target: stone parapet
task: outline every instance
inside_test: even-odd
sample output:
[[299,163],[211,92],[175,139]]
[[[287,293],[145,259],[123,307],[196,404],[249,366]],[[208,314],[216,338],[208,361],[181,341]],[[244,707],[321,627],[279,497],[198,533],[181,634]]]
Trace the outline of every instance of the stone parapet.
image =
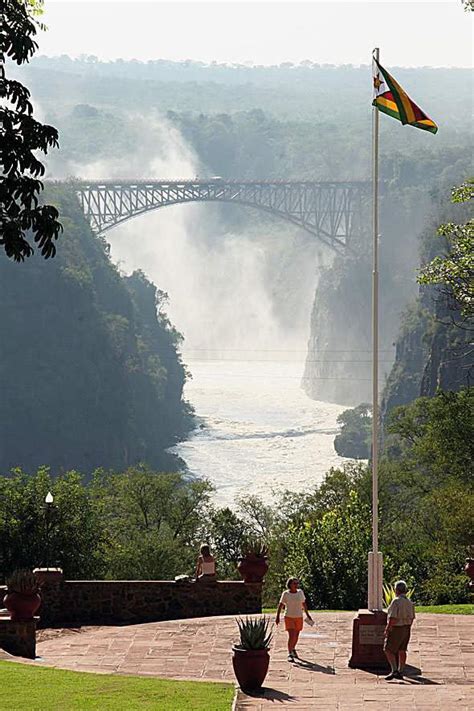
[[67,581],[55,579],[51,584],[44,584],[41,593],[43,602],[39,612],[42,627],[128,624],[220,615],[252,614],[261,612],[261,583],[247,584],[240,581]]

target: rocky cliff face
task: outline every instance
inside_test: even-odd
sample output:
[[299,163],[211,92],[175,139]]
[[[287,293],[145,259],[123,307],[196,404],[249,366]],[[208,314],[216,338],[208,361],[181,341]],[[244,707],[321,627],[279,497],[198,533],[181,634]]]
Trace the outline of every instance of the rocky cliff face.
[[429,353],[433,327],[431,314],[428,308],[419,299],[409,306],[402,318],[402,325],[396,342],[395,359],[394,364],[388,376],[383,393],[381,404],[381,416],[384,420],[388,412],[394,407],[405,404],[419,397],[424,368]]
[[302,385],[306,393],[313,399],[340,403],[350,405],[369,399],[371,366],[370,299],[370,279],[358,278],[364,270],[369,274],[371,268],[365,263],[344,261],[323,272],[315,296],[311,319],[311,327],[308,351]]
[[[409,403],[414,399],[421,396],[433,397],[438,389],[456,391],[463,387],[470,386],[474,378],[474,364],[472,344],[474,325],[463,320],[459,312],[439,287],[421,287],[417,300],[407,310],[402,318],[400,331],[396,343],[395,361],[384,390],[381,407],[382,420],[386,421],[388,414],[392,408]],[[430,260],[446,246],[436,235],[436,228],[441,222],[458,221],[463,222],[467,215],[465,207],[448,206],[432,221],[432,225],[422,234],[422,264]]]
[[428,354],[424,368],[420,386],[420,396],[433,396],[438,389],[456,391],[463,387],[468,387],[472,385],[474,377],[474,364],[472,340],[474,325],[465,323],[459,318],[459,314],[452,311],[447,305],[444,299],[437,299],[434,310],[434,320],[435,324]]
[[[353,257],[337,258],[332,267],[322,274],[316,291],[312,314],[308,352],[302,387],[311,398],[351,405],[371,400],[372,356],[371,313],[372,241],[369,228],[363,229]],[[428,204],[426,194],[396,187],[386,191],[381,201],[381,223],[379,279],[379,379],[380,389],[389,372],[395,355],[394,342],[398,332],[401,312],[416,294],[415,271],[418,260],[417,232],[421,231]],[[362,224],[371,225],[368,209]]]
[[[420,245],[422,263],[430,260],[445,247],[436,234],[437,226],[443,222],[463,222],[467,208],[449,204],[449,186],[441,188],[447,180],[441,176],[437,188],[435,180],[430,194],[418,186],[404,186],[400,180],[389,185],[381,202],[380,270],[379,279],[379,392],[383,387],[382,412],[386,414],[392,407],[406,403],[421,395],[433,395],[437,388],[457,389],[474,377],[470,367],[469,332],[452,323],[460,317],[439,300],[439,293],[432,289],[424,289],[421,294],[416,284],[417,269],[420,263]],[[355,257],[339,259],[322,275],[315,294],[307,358],[302,387],[311,398],[352,405],[371,400],[371,239],[368,228],[361,237]],[[370,225],[367,214],[364,223]]]
[[456,391],[463,387],[471,385],[474,378],[474,367],[471,342],[472,332],[465,328],[465,324],[461,327],[455,312],[446,307],[446,303],[435,290],[430,290],[409,307],[403,318],[401,330],[396,345],[395,361],[384,388],[381,406],[381,417],[385,422],[390,411],[395,407],[406,404],[421,396],[433,397],[438,389]]

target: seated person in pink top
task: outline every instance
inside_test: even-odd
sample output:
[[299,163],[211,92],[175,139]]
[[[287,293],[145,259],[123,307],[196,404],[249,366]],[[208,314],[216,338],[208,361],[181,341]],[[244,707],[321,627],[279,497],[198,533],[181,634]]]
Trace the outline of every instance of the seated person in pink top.
[[198,556],[195,575],[196,579],[210,577],[215,577],[216,573],[216,566],[214,557],[211,554],[209,546],[207,544],[203,544],[200,548],[200,555]]

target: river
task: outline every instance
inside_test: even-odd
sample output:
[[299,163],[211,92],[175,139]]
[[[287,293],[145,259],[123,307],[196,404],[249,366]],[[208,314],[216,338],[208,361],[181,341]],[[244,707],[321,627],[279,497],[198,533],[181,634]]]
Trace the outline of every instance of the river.
[[[215,215],[202,205],[187,205],[142,216],[138,241],[138,223],[132,221],[113,229],[111,244],[113,260],[128,272],[145,268],[147,274],[171,299],[163,305],[171,321],[184,336],[183,359],[193,376],[186,386],[185,396],[194,406],[200,427],[174,449],[194,475],[209,479],[215,487],[214,499],[217,504],[232,506],[240,493],[256,493],[271,502],[274,492],[288,489],[304,492],[319,483],[329,468],[343,463],[333,449],[337,415],[346,407],[310,400],[300,387],[304,366],[310,316],[317,280],[318,266],[324,262],[315,242],[295,243],[290,233],[254,229],[251,235],[231,232]],[[196,174],[197,167],[179,168],[170,163],[167,168],[172,174]]]
[[346,407],[309,399],[300,387],[303,364],[292,362],[224,360],[190,361],[185,358],[193,377],[186,385],[185,395],[194,407],[200,424],[187,441],[181,443],[174,449],[186,463],[192,474],[209,479],[215,487],[214,500],[216,504],[233,506],[237,495],[244,494],[258,494],[267,502],[272,501],[274,494],[285,489],[304,493],[319,483],[331,466],[339,466],[344,460],[334,452],[333,441],[337,432],[336,417]]

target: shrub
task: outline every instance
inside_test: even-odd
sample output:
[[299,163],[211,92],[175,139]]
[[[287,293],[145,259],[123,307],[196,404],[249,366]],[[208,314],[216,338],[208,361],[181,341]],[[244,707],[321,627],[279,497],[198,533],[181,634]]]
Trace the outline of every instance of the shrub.
[[347,504],[328,511],[319,519],[290,527],[288,545],[289,553],[286,560],[286,569],[293,572],[300,579],[311,607],[317,608],[355,609],[365,604],[367,577],[367,553],[370,548],[371,532],[369,507],[361,502],[357,494],[352,491]]

